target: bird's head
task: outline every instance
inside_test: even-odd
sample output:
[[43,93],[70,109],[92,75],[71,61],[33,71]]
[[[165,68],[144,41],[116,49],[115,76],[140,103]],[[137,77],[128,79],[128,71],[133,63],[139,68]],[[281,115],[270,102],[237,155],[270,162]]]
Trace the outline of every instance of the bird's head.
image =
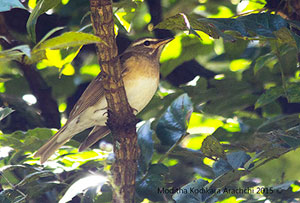
[[165,45],[172,40],[174,39],[172,38],[165,39],[149,38],[143,38],[133,42],[125,51],[124,53],[133,52],[136,54],[144,55],[151,58],[159,60],[162,50]]

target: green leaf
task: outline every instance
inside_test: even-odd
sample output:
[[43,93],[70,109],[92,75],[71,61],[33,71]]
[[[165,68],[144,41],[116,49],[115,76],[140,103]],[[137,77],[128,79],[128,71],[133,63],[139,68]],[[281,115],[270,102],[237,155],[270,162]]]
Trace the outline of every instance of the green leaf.
[[271,38],[275,38],[273,32],[279,30],[284,27],[287,27],[287,21],[278,15],[275,15],[267,13],[261,13],[257,14],[251,14],[246,16],[242,16],[235,19],[223,18],[196,18],[192,16],[188,16],[184,14],[178,14],[174,16],[170,17],[158,24],[155,28],[161,29],[180,30],[188,30],[192,29],[202,31],[216,39],[223,37],[227,41],[231,41],[235,40],[235,35],[237,34],[232,33],[228,34],[228,31],[233,31],[237,33],[243,37],[248,37],[261,36]]
[[144,198],[146,198],[152,201],[161,201],[165,198],[163,198],[163,193],[159,192],[161,190],[166,187],[164,183],[164,178],[163,176],[168,172],[168,168],[165,165],[161,164],[153,164],[155,165],[151,165],[146,176],[140,180],[139,179],[136,183],[136,191],[138,195]]
[[0,137],[0,146],[9,146],[19,152],[23,152],[28,151],[32,152],[38,149],[43,144],[45,140],[47,140],[51,137],[53,133],[51,129],[45,128],[36,128],[34,129],[26,131],[28,132],[18,131],[13,132],[15,133],[9,134],[5,134],[1,136]]
[[60,202],[66,202],[71,201],[73,197],[74,197],[78,194],[81,193],[89,188],[97,186],[98,187],[101,189],[102,186],[108,181],[107,177],[105,177],[101,175],[91,175],[80,179],[75,182],[70,186],[61,199]]
[[126,10],[127,9],[137,8],[138,7],[138,3],[140,3],[140,2],[129,0],[124,0],[117,2],[113,2],[113,7],[117,7],[118,9],[122,8]]
[[180,188],[179,192],[174,194],[172,197],[176,202],[177,203],[184,203],[188,202],[191,203],[195,203],[204,202],[210,195],[214,194],[215,191],[213,190],[207,190],[207,192],[204,188],[204,186],[208,184],[208,182],[204,180],[200,179],[193,181],[184,186]]
[[55,7],[62,1],[60,0],[40,0],[35,7],[30,15],[26,25],[27,32],[34,43],[36,42],[36,38],[35,25],[36,27],[38,17],[49,10],[50,9]]
[[285,115],[279,115],[275,117],[273,117],[267,120],[257,127],[257,131],[263,132],[267,132],[271,131],[275,129],[279,129],[286,130],[291,128],[299,124],[300,123],[299,114],[297,113],[293,114]]
[[280,138],[280,139],[284,140],[287,144],[295,149],[300,146],[300,137],[292,136],[281,135]]
[[54,176],[54,174],[52,172],[48,171],[37,171],[39,172],[30,173],[29,175],[25,176],[25,178],[16,185],[19,187],[25,186],[25,185],[42,177]]
[[287,97],[289,101],[290,102],[295,103],[299,103],[300,101],[300,83],[291,83],[287,85]]
[[4,119],[6,117],[15,110],[12,109],[7,107],[4,107],[6,108],[0,107],[0,108],[0,121]]
[[228,163],[229,162],[223,159],[220,159],[214,163],[213,166],[213,171],[217,177],[228,172],[229,171],[233,170],[233,167]]
[[227,155],[227,158],[228,162],[234,169],[243,168],[245,163],[250,159],[251,159],[251,157],[243,151],[235,151],[237,152],[233,152]]
[[151,129],[151,123],[152,122],[148,121],[142,125],[138,130],[137,135],[138,133],[138,144],[141,152],[140,155],[139,162],[139,166],[144,172],[148,167],[148,165],[151,161],[154,149],[154,143],[152,139],[152,135],[153,133]]
[[6,50],[0,52],[0,61],[20,60],[24,54],[28,57],[30,58],[31,56],[31,51],[29,46],[27,45],[20,45],[15,47],[14,47],[10,49]]
[[227,116],[238,110],[242,110],[254,104],[258,97],[254,94],[252,94],[253,89],[251,85],[247,82],[243,81],[238,81],[232,77],[228,77],[221,80],[216,80],[212,79],[208,81],[210,88],[204,90],[200,83],[195,86],[191,86],[187,88],[183,87],[186,92],[191,96],[192,100],[195,105],[201,105],[201,110],[207,113]]
[[29,46],[27,45],[19,45],[21,46],[17,46],[11,49],[14,50],[19,50],[25,54],[26,56],[30,58],[31,56],[31,50]]
[[245,170],[232,170],[228,172],[220,176],[219,176],[212,181],[204,187],[209,189],[209,188],[213,189],[217,188],[221,188],[233,183],[234,182],[238,180],[243,176],[247,175],[249,172]]
[[187,94],[184,94],[180,96],[174,101],[172,103],[158,122],[156,129],[156,133],[158,137],[163,145],[172,145],[185,133],[187,129],[187,125],[189,121],[193,108],[191,100],[188,96]]
[[251,159],[251,157],[243,151],[236,151],[238,152],[233,152],[231,153],[226,155],[226,159],[228,160],[224,160],[223,157],[213,164],[213,170],[216,176],[219,176],[224,174],[234,169],[243,168],[245,163],[247,163],[247,161]]
[[3,12],[8,11],[14,8],[16,8],[27,9],[18,1],[20,0],[0,0],[0,12]]
[[211,157],[216,156],[216,157],[226,159],[225,153],[223,148],[221,144],[219,142],[214,136],[210,135],[211,136],[206,137],[202,143],[201,150],[205,156]]
[[284,94],[284,89],[280,86],[276,86],[278,87],[272,87],[269,89],[263,94],[258,98],[255,104],[255,108],[258,108],[263,106],[272,102],[281,96],[285,95]]
[[249,42],[249,41],[241,39],[238,39],[233,42],[224,42],[224,47],[226,55],[230,59],[235,59],[240,57],[243,53],[247,47]]
[[50,39],[43,42],[34,48],[35,51],[43,50],[48,49],[60,49],[64,48],[80,46],[82,45],[94,43],[104,43],[100,38],[92,34],[85,33],[79,32],[66,32],[61,35]]
[[2,62],[14,60],[21,60],[21,59],[24,54],[24,53],[21,52],[13,48],[11,49],[5,50],[0,52],[0,61]]
[[254,71],[255,74],[260,70],[266,65],[272,61],[276,60],[276,56],[272,53],[268,53],[268,54],[261,56],[257,59],[255,64]]
[[[213,44],[210,44],[206,45],[202,44],[200,39],[191,35],[179,35],[181,36],[176,36],[176,37],[164,50],[161,57],[161,73],[163,77],[167,77],[174,69],[185,62],[193,59],[200,55],[205,55],[209,53],[209,51],[213,51]],[[178,56],[179,57],[174,57],[174,56]]]
[[40,46],[38,45],[40,44],[50,37],[50,36],[56,32],[65,28],[66,27],[57,27],[55,28],[54,28],[47,33],[39,42],[36,46]]
[[186,30],[190,30],[191,28],[195,30],[199,30],[204,32],[214,38],[218,39],[221,35],[224,36],[222,32],[216,28],[214,26],[207,23],[199,23],[195,17],[192,17],[182,13],[181,13],[168,18],[157,25],[156,24],[155,28],[160,29],[178,30],[182,30],[182,31]]
[[274,33],[276,36],[276,37],[280,43],[285,43],[291,46],[293,46],[297,48],[297,43],[295,38],[292,33],[288,28],[284,27],[276,31],[274,31]]

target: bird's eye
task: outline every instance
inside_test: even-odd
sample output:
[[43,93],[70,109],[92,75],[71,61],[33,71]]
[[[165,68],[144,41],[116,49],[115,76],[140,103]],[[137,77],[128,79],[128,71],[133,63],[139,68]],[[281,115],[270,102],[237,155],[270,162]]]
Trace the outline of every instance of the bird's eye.
[[149,46],[150,45],[150,41],[146,40],[144,43],[145,46]]

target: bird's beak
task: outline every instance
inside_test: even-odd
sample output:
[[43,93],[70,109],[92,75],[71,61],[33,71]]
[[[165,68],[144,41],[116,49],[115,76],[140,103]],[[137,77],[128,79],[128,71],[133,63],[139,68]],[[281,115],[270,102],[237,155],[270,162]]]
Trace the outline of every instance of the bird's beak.
[[175,38],[168,38],[166,39],[162,39],[156,44],[158,48],[159,47],[160,47],[168,43],[174,39]]

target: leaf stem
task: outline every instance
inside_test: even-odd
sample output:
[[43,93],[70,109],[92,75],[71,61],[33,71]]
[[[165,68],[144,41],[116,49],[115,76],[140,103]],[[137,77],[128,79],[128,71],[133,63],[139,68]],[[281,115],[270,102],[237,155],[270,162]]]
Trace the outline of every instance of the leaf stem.
[[282,60],[280,55],[279,46],[278,48],[278,43],[277,41],[275,42],[276,46],[276,55],[278,59],[279,67],[281,74],[282,83],[285,94],[289,102],[289,98],[287,92],[287,88],[284,74],[283,69],[283,65],[281,61]]

